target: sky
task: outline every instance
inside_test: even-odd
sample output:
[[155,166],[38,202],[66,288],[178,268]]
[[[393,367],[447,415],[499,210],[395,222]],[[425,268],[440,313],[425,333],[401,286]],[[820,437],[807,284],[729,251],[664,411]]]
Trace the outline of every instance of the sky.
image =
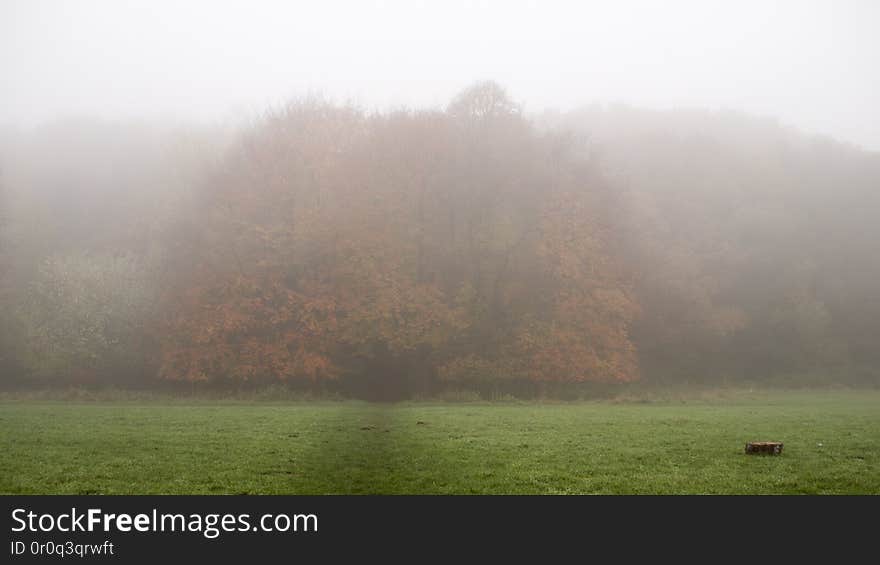
[[563,110],[594,103],[624,103],[642,107],[732,109],[775,118],[788,125],[880,152],[880,0],[780,1],[551,1],[342,1],[50,0],[0,0],[0,123],[27,128],[60,118],[90,116],[105,118],[222,121],[247,118],[291,98],[316,93],[341,102],[350,101],[371,109],[405,106],[443,107],[456,92],[478,80],[492,79],[503,85],[530,113],[552,108]]

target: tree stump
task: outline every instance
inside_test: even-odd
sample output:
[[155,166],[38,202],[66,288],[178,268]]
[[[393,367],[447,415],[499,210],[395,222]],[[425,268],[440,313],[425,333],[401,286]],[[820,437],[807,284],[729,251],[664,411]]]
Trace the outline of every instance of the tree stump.
[[783,442],[750,442],[745,444],[745,453],[750,454],[762,454],[777,455],[781,454],[783,447]]

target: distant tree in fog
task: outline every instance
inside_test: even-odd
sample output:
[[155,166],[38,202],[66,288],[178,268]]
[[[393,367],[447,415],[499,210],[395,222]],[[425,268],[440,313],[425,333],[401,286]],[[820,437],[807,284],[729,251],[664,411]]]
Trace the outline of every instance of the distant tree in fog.
[[318,379],[344,377],[379,387],[417,388],[438,377],[465,381],[490,377],[540,381],[626,380],[638,377],[635,352],[626,332],[636,307],[605,248],[599,181],[580,163],[549,158],[558,147],[537,134],[497,85],[485,82],[459,96],[446,112],[402,112],[373,116],[315,101],[293,104],[252,129],[201,194],[203,220],[192,240],[202,242],[181,265],[191,265],[171,294],[174,319],[165,350],[163,373],[169,379]]
[[719,383],[787,379],[786,383],[878,382],[880,361],[880,221],[880,156],[795,132],[774,122],[729,112],[649,111],[620,106],[594,107],[528,119],[499,84],[482,81],[462,91],[444,110],[371,113],[313,98],[293,102],[230,136],[220,128],[172,128],[82,120],[59,122],[0,140],[0,379],[64,382],[151,383],[152,379],[233,384],[285,381],[368,396],[404,396],[444,387],[539,391],[548,383],[650,381]]
[[18,310],[25,337],[22,354],[37,377],[67,382],[121,381],[139,374],[150,362],[141,357],[145,352],[143,340],[147,339],[144,324],[155,301],[153,295],[155,291],[145,265],[132,256],[120,256],[77,254],[49,258],[44,262]]

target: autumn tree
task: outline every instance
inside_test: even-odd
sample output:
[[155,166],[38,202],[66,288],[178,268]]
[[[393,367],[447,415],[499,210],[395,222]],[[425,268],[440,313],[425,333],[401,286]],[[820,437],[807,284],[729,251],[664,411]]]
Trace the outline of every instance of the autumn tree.
[[[466,259],[472,328],[462,341],[467,354],[450,359],[440,370],[446,379],[561,381],[630,380],[639,376],[634,353],[627,331],[635,311],[635,303],[606,248],[610,234],[603,216],[609,211],[603,199],[606,189],[589,164],[572,151],[566,152],[566,140],[552,136],[540,137],[520,115],[515,105],[501,97],[497,87],[479,85],[456,99],[449,112],[458,123],[460,158],[451,168],[463,172],[462,177],[470,182],[461,215],[465,218],[465,245],[460,255]],[[494,110],[461,111],[467,107]]]
[[728,112],[638,110],[621,106],[594,107],[530,119],[498,84],[482,81],[463,91],[442,110],[372,112],[309,98],[272,111],[232,136],[222,128],[185,128],[68,119],[28,131],[0,131],[0,374],[5,381],[151,384],[156,376],[172,381],[212,381],[221,386],[281,381],[374,398],[391,398],[461,387],[490,392],[536,393],[554,383],[567,390],[572,383],[633,380],[699,382],[878,383],[880,321],[878,227],[880,160],[875,153],[791,131],[775,122]]
[[624,209],[614,216],[616,239],[623,243],[615,254],[627,267],[641,310],[631,329],[646,379],[717,383],[785,378],[789,382],[826,382],[832,373],[839,379],[862,379],[877,362],[877,348],[867,345],[880,334],[875,285],[868,283],[880,274],[880,259],[869,249],[880,234],[874,216],[880,194],[876,189],[880,163],[876,155],[821,138],[812,138],[770,120],[731,112],[677,111],[660,112],[620,107],[586,108],[558,117],[557,124],[587,135],[607,177],[619,187]]
[[396,112],[372,115],[314,100],[295,103],[270,116],[247,133],[203,189],[199,203],[201,220],[187,239],[193,243],[174,289],[163,373],[167,378],[197,380],[319,380],[341,377],[352,387],[373,395],[385,389],[408,392],[423,390],[438,378],[468,380],[477,371],[481,378],[570,381],[634,379],[638,373],[627,331],[634,305],[604,248],[599,199],[590,197],[593,180],[577,160],[559,161],[557,145],[537,134],[498,86],[487,82],[462,93],[445,112]]

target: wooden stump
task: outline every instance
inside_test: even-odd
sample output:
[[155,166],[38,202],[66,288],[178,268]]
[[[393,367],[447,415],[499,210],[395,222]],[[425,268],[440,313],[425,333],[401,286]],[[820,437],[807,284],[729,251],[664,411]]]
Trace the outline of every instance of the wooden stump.
[[777,455],[781,454],[783,447],[783,442],[750,442],[745,444],[745,453],[750,454],[762,454]]

